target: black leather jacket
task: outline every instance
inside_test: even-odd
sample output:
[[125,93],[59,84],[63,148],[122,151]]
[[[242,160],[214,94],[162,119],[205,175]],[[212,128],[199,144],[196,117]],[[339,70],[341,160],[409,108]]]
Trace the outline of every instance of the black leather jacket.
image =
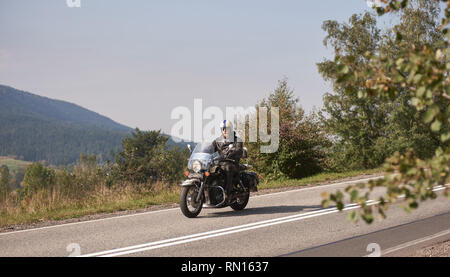
[[[233,132],[233,139],[226,139],[221,136],[217,138],[213,141],[214,151],[218,151],[220,155],[221,155],[225,158],[234,160],[236,164],[238,164],[243,154],[243,144],[242,140],[238,137],[237,138],[236,132]],[[230,149],[228,145],[233,144],[232,148]]]

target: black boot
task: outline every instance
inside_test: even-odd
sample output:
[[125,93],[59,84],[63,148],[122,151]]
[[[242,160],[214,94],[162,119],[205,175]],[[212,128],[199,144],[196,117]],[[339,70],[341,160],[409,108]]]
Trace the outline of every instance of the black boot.
[[227,189],[226,194],[226,202],[225,202],[228,206],[232,201],[233,194],[232,189]]

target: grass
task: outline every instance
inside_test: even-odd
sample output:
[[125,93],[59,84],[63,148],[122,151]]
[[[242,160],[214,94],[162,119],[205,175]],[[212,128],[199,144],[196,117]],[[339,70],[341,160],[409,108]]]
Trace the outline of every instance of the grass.
[[13,225],[27,224],[50,220],[60,220],[83,217],[89,215],[130,210],[135,210],[157,205],[169,204],[178,202],[181,189],[177,187],[172,187],[158,190],[138,191],[131,188],[127,188],[121,191],[105,189],[103,187],[102,192],[94,192],[92,196],[86,199],[77,200],[67,199],[52,201],[51,196],[45,193],[30,200],[26,203],[20,203],[4,202],[0,208],[0,228],[7,227]]
[[[120,189],[111,189],[101,186],[91,193],[87,199],[84,198],[77,200],[52,194],[45,192],[26,202],[8,201],[1,203],[0,210],[0,227],[7,227],[13,225],[27,224],[50,220],[61,220],[102,213],[111,213],[120,211],[141,209],[156,205],[171,204],[178,203],[181,188],[177,186],[172,186],[168,187],[163,184],[157,184],[150,189],[138,190],[131,186]],[[366,174],[381,173],[382,169],[378,168],[371,170],[363,170],[338,173],[322,173],[307,178],[282,180],[263,182],[258,186],[259,190],[292,187],[298,187],[317,184]]]
[[18,160],[8,157],[0,156],[0,166],[5,165],[7,166],[10,172],[14,172],[15,173],[19,171],[20,169],[24,169],[29,165],[33,163],[25,161],[19,160]]
[[298,179],[275,180],[275,181],[262,182],[257,188],[261,190],[268,189],[274,189],[292,187],[300,187],[310,185],[319,184],[325,182],[333,181],[341,179],[363,175],[366,175],[378,173],[382,173],[384,168],[378,168],[367,170],[357,170],[345,172],[336,173],[330,172],[320,173],[309,177]]

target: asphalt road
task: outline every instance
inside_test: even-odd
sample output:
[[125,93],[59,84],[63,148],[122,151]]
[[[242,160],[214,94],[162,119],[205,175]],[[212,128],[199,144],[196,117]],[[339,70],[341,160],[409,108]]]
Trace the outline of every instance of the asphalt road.
[[[299,189],[251,197],[246,209],[237,213],[230,208],[218,209],[203,209],[199,217],[192,219],[184,217],[178,208],[155,211],[88,221],[4,233],[0,233],[0,256],[154,256],[161,257],[170,256],[183,257],[230,256],[270,257],[277,256],[357,256],[375,255],[390,256],[407,255],[414,249],[428,243],[450,238],[450,201],[441,195],[441,191],[437,191],[439,198],[419,204],[419,209],[410,214],[406,213],[402,208],[395,205],[388,210],[388,218],[369,225],[361,221],[357,225],[347,220],[347,212],[339,212],[334,208],[323,209],[320,205],[322,191],[333,192],[337,189],[344,189],[349,183],[338,183],[329,185]],[[346,210],[357,209],[357,206],[348,206]]]

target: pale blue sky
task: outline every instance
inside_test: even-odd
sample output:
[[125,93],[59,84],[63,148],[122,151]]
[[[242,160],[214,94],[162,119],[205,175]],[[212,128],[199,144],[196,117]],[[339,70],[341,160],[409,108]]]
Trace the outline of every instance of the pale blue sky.
[[280,0],[164,0],[156,1],[81,0],[81,8],[68,8],[65,0],[0,0],[0,83],[44,96],[72,102],[97,112],[125,125],[145,129],[161,129],[168,133],[175,121],[170,119],[170,113],[177,105],[193,108],[193,98],[203,98],[203,106],[252,106],[271,92],[280,78],[287,77],[304,110],[310,111],[322,105],[322,95],[330,89],[317,72],[316,64],[332,54],[322,44],[325,34],[321,29],[322,21],[332,19],[345,22],[353,13],[360,13],[369,9],[365,0],[324,0],[320,1]]

